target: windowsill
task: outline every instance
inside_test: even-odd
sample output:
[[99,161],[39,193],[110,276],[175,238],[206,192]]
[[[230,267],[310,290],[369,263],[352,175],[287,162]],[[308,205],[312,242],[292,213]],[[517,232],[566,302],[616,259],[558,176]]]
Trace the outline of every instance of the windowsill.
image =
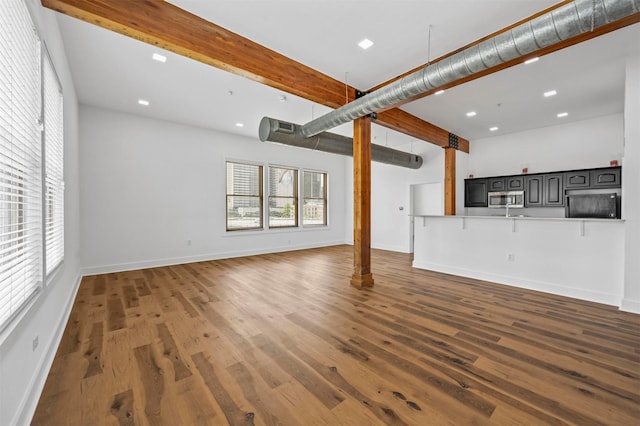
[[321,231],[325,231],[330,230],[330,225],[314,225],[314,226],[282,228],[266,228],[258,230],[243,230],[225,231],[222,237],[231,237],[250,236],[267,235],[284,234],[302,232]]

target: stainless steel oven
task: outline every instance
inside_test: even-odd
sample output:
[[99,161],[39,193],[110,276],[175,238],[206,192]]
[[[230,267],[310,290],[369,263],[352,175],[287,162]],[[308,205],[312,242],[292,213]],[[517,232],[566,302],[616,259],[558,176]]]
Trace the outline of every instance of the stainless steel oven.
[[503,207],[518,208],[524,208],[524,191],[502,191],[498,192],[488,192],[488,208],[499,208]]

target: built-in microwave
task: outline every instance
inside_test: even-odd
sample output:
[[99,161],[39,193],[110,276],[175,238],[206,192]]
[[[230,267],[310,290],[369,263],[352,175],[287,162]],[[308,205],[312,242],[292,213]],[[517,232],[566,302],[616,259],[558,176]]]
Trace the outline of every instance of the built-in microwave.
[[520,208],[524,208],[524,191],[502,191],[498,192],[488,192],[488,207],[493,208],[507,207]]

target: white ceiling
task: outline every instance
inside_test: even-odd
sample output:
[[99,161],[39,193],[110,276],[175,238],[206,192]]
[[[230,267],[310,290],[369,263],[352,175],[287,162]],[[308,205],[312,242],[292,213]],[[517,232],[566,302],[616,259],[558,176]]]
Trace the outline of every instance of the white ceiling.
[[[238,0],[228,1],[170,0],[173,4],[350,85],[365,90],[518,21],[556,3],[552,0],[422,0],[418,1],[334,0]],[[257,138],[258,124],[263,115],[303,124],[326,112],[328,108],[66,16],[60,15],[59,22],[80,103]],[[627,55],[640,52],[640,23],[544,57],[534,64],[514,67],[402,106],[408,112],[470,140],[622,112],[624,89],[624,62]],[[420,143],[409,137],[375,125],[372,131],[374,142],[409,151]],[[356,45],[366,36],[376,44],[365,52]],[[165,54],[169,59],[163,64],[150,59],[153,52]],[[351,125],[344,125],[331,131],[351,135]],[[543,98],[542,93],[553,88],[559,93],[551,98]],[[138,106],[137,99],[149,100],[149,107]],[[470,109],[478,112],[472,119],[464,115]],[[568,111],[569,117],[558,119],[556,113]],[[489,132],[490,126],[499,126],[499,131]],[[236,122],[245,123],[241,129],[235,126]]]

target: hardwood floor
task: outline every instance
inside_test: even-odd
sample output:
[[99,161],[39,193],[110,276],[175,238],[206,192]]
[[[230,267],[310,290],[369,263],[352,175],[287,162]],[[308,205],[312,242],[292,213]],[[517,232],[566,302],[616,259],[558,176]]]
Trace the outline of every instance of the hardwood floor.
[[33,425],[277,425],[442,425],[634,425],[640,418],[640,315],[620,312],[613,307],[410,268],[409,255],[373,250],[374,288],[362,292],[348,285],[352,270],[352,247],[342,246],[327,248],[191,264],[88,277],[84,278],[33,420]]

